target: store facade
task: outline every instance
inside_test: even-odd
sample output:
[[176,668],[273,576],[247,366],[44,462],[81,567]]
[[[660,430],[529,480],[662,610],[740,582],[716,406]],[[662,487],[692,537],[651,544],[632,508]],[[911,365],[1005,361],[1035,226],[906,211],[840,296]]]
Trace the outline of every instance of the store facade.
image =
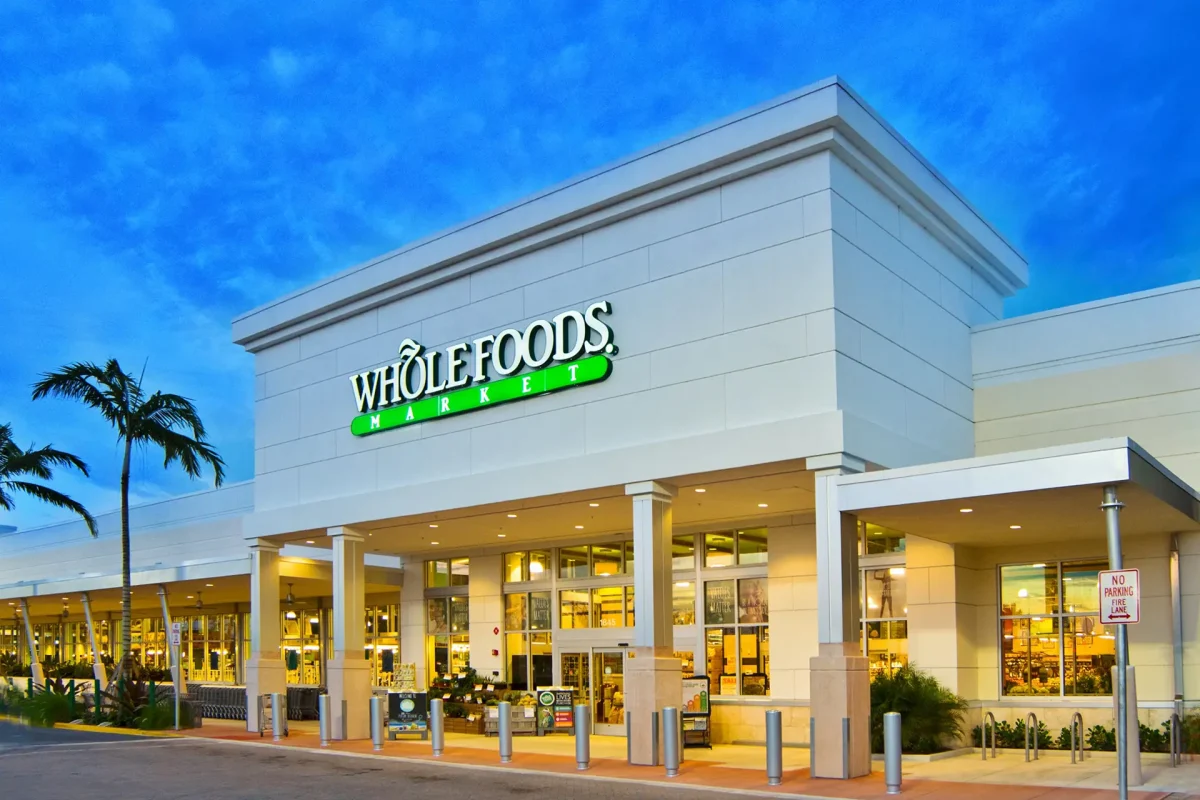
[[[683,677],[708,675],[714,742],[761,741],[764,709],[783,709],[786,742],[808,743],[814,730],[828,775],[862,771],[864,702],[869,677],[916,662],[980,708],[1103,709],[1113,648],[1088,601],[1105,554],[1101,536],[1040,530],[1032,512],[996,530],[958,524],[970,537],[947,535],[935,515],[897,515],[854,482],[928,465],[1115,435],[1142,436],[1139,420],[1121,416],[1132,398],[1113,397],[1097,437],[1070,423],[1082,385],[1096,398],[1100,374],[1159,359],[1159,304],[1197,302],[1169,291],[1141,299],[1136,325],[1113,328],[1106,305],[1001,322],[1003,301],[1029,280],[1025,261],[945,180],[843,83],[832,79],[693,132],[287,295],[234,321],[234,340],[256,357],[255,476],[223,518],[206,520],[221,541],[187,553],[161,549],[162,568],[188,561],[185,578],[147,569],[138,581],[184,597],[210,573],[230,618],[200,619],[189,662],[202,680],[243,681],[250,697],[297,683],[327,686],[346,737],[364,737],[369,690],[411,664],[418,686],[468,670],[517,690],[566,685],[590,703],[597,732],[624,735],[628,716],[635,762],[649,761],[649,711],[680,703]],[[1148,714],[1170,707],[1189,653],[1170,613],[1133,637]],[[1155,495],[1164,508],[1128,547],[1165,577],[1173,559],[1189,558],[1196,519]],[[42,577],[36,555],[0,574],[0,595],[17,604],[33,595],[18,582]],[[1172,451],[1181,437],[1162,435],[1163,475],[1186,489],[1191,454]],[[1164,368],[1139,384],[1160,404],[1180,401],[1175,368]],[[83,590],[74,578],[37,587],[37,598]],[[23,624],[0,630],[20,650]],[[855,719],[845,760],[842,719]],[[1161,333],[1177,344],[1200,331]],[[1156,469],[1160,442],[1143,442]]]

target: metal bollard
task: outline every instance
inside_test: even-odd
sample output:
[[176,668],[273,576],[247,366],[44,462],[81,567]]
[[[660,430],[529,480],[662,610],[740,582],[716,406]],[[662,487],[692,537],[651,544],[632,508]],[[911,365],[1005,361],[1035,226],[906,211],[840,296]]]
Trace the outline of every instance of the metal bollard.
[[679,773],[681,745],[680,717],[677,707],[665,707],[662,711],[663,735],[663,751],[667,778],[677,777]]
[[590,731],[589,706],[585,704],[575,704],[574,709],[574,728],[577,771],[584,771],[590,768]]
[[370,721],[373,749],[376,751],[382,751],[383,747],[384,734],[383,717],[383,705],[382,698],[373,695],[370,699]]
[[286,712],[284,699],[285,695],[282,693],[271,693],[272,719],[272,728],[273,738],[276,742],[280,741],[284,738],[286,723]]
[[512,757],[511,704],[505,700],[498,704],[498,730],[500,763],[511,763]]
[[1039,760],[1038,741],[1038,735],[1040,728],[1036,713],[1030,712],[1027,716],[1026,720],[1025,737],[1025,761],[1030,762],[1030,741],[1032,737],[1033,760]]
[[885,779],[887,794],[899,794],[901,790],[902,772],[901,714],[894,712],[886,712],[884,716],[884,737]]
[[782,742],[782,713],[777,710],[767,710],[766,715],[766,769],[768,785],[775,786],[781,785],[783,773]]
[[440,698],[431,700],[429,715],[429,729],[433,756],[438,757],[442,756],[444,751],[444,701]]
[[330,698],[328,694],[322,694],[318,696],[318,706],[320,747],[330,747]]

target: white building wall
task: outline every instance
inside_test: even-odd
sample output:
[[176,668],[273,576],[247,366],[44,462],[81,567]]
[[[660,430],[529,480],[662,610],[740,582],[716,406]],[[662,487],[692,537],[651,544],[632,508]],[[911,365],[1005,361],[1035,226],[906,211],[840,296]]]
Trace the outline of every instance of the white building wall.
[[[514,465],[584,459],[597,453],[759,425],[834,409],[831,256],[828,205],[829,155],[822,153],[694,195],[454,280],[260,352],[256,428],[256,508],[260,510],[510,468]],[[362,438],[351,436],[348,425],[355,412],[348,375],[386,362],[405,336],[435,349],[602,299],[612,301],[611,325],[619,348],[612,375],[604,384]]]
[[966,245],[927,217],[929,211],[895,188],[889,195],[837,156],[830,160],[830,222],[833,232],[833,248],[838,407],[847,414],[847,450],[870,461],[892,467],[971,456],[974,450],[970,326],[1001,317],[1002,295],[991,283],[946,244]]

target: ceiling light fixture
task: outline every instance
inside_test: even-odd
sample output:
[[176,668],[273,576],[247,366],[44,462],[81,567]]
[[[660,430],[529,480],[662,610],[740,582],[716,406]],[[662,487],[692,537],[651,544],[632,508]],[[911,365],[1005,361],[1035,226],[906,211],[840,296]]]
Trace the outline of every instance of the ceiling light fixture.
[[593,503],[589,503],[589,507],[595,508],[599,507],[600,504],[596,502],[591,502]]
[[437,529],[439,527],[438,524],[435,524],[431,523],[430,525],[429,523],[429,528],[433,529]]
[[306,540],[306,544],[312,545],[316,543],[315,542],[314,540]]
[[500,533],[502,534],[497,534],[497,537],[500,538],[506,538],[506,534]]
[[1013,530],[1020,530],[1023,526],[1015,524],[1008,527]]
[[210,583],[206,583],[205,586],[210,588],[214,586],[214,584]]
[[688,588],[691,584],[687,581],[680,581],[675,583],[675,586],[679,588]]
[[579,530],[583,530],[585,526],[581,525],[574,525],[575,529]]
[[1030,566],[1032,566],[1032,568],[1038,569],[1045,568],[1047,565],[1044,563],[1036,563]]
[[513,513],[506,514],[508,518],[513,519],[517,518],[517,514]]
[[437,541],[431,541],[430,544],[435,546],[441,544]]
[[758,506],[760,508],[767,508],[769,504],[765,503],[759,503]]
[[707,489],[703,488],[696,488],[693,490],[697,493],[705,493]]
[[973,512],[973,508],[961,508],[959,513],[964,513],[964,514]]

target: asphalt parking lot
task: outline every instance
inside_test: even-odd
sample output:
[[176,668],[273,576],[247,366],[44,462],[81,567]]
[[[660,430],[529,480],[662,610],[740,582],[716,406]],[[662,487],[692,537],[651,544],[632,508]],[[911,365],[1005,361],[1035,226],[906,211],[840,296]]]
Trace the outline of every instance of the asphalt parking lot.
[[587,780],[569,776],[511,774],[365,758],[186,739],[163,739],[59,730],[36,729],[0,722],[0,796],[6,800],[74,800],[80,797],[118,797],[127,800],[156,800],[160,798],[244,800],[379,800],[418,796],[424,800],[463,800],[538,795],[564,800],[569,798],[627,800],[670,797],[682,791],[666,787]]

